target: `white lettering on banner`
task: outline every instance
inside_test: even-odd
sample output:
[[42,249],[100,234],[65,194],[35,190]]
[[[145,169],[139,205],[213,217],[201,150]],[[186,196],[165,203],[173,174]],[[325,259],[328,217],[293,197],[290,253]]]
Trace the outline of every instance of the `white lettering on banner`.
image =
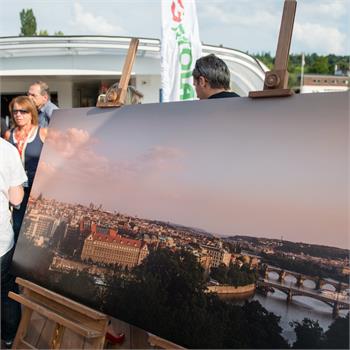
[[197,20],[194,0],[162,0],[162,77],[163,99],[165,101],[193,100],[195,96],[194,88],[192,84],[192,72],[195,61],[201,56],[201,45],[199,37]]

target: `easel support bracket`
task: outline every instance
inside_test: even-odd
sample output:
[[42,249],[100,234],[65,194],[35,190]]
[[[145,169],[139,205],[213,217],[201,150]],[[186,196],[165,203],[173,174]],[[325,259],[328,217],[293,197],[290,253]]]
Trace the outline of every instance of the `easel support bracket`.
[[296,0],[285,0],[279,36],[278,44],[276,53],[274,69],[265,73],[264,89],[261,91],[252,91],[248,94],[250,98],[277,97],[290,96],[294,94],[292,90],[288,88],[288,61],[293,29],[296,10],[297,2]]

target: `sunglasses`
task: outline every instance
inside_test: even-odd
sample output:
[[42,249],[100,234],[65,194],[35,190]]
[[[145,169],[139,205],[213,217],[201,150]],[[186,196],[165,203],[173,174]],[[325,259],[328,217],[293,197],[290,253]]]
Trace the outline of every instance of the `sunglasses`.
[[22,109],[15,109],[12,111],[13,115],[15,115],[19,113],[20,114],[28,114],[29,112],[28,110]]

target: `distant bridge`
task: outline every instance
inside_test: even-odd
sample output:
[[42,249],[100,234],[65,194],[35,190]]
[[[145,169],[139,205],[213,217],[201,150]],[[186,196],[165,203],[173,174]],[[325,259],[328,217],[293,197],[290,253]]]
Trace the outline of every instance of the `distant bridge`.
[[345,301],[344,300],[340,300],[336,297],[332,298],[333,297],[323,295],[320,293],[315,293],[314,291],[296,287],[284,285],[279,283],[263,280],[257,280],[257,286],[260,287],[274,288],[279,290],[283,292],[287,295],[287,303],[291,302],[293,296],[298,296],[298,295],[310,297],[321,301],[332,307],[332,314],[335,319],[339,314],[339,310],[344,310],[342,309],[350,310],[350,304],[349,300]]
[[305,280],[312,280],[315,284],[315,290],[321,290],[324,285],[328,284],[333,286],[338,293],[350,288],[349,284],[344,283],[335,281],[331,281],[315,276],[310,276],[303,274],[286,270],[276,267],[265,265],[267,266],[264,272],[264,279],[268,279],[268,272],[274,272],[278,274],[278,281],[282,283],[287,276],[293,276],[296,280],[295,286],[302,287]]

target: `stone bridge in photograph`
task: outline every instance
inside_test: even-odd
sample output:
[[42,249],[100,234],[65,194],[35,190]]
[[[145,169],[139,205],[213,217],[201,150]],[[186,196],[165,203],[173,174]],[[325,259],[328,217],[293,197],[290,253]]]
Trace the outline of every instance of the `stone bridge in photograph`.
[[264,288],[268,290],[272,288],[277,289],[281,291],[287,295],[287,303],[292,301],[293,296],[304,296],[319,300],[323,302],[332,307],[332,313],[333,317],[337,317],[339,314],[339,310],[350,310],[350,303],[349,299],[347,300],[339,300],[339,295],[329,296],[310,290],[303,288],[293,286],[289,286],[276,282],[264,280],[257,280],[257,287]]
[[266,269],[264,271],[264,279],[268,279],[268,272],[274,272],[278,274],[278,282],[283,283],[287,276],[293,276],[296,280],[295,285],[298,287],[303,287],[304,281],[309,280],[315,282],[315,290],[321,290],[324,285],[332,285],[335,289],[335,291],[339,293],[350,288],[349,284],[344,283],[335,281],[331,281],[324,278],[321,278],[317,276],[311,276],[291,271],[286,270],[276,267],[267,265]]

